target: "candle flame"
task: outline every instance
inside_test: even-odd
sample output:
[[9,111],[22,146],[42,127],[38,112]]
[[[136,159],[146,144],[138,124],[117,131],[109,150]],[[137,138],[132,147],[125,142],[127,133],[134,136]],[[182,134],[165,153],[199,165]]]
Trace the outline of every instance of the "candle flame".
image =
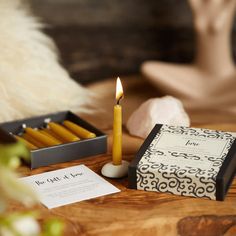
[[116,100],[118,105],[119,103],[119,101],[123,98],[124,94],[123,93],[123,89],[121,81],[119,77],[118,76],[116,83]]

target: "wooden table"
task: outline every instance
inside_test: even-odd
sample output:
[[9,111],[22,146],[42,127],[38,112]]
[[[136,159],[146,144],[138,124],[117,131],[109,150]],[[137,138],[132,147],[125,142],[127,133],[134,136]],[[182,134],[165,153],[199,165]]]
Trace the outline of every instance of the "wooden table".
[[[119,188],[122,191],[119,193],[77,203],[49,210],[40,204],[32,208],[38,211],[42,220],[52,217],[58,217],[64,220],[66,223],[65,235],[71,236],[76,235],[156,235],[207,236],[236,235],[236,178],[231,186],[224,202],[176,196],[169,194],[132,190],[127,188],[127,178],[116,180],[107,180]],[[102,166],[111,159],[110,149],[112,122],[112,109],[115,84],[109,80],[90,85],[88,90],[101,94],[101,99],[94,100],[94,105],[100,108],[98,112],[88,115],[81,115],[86,119],[108,134],[108,154],[94,157],[90,157],[82,160],[54,165],[37,169],[32,171],[26,166],[21,167],[19,171],[24,175],[31,175],[80,164],[84,164],[99,174]],[[123,102],[124,114],[124,124],[129,116],[142,102],[150,97],[157,97],[157,93],[147,84],[140,78],[132,77],[124,81],[125,98]],[[205,127],[230,131],[236,131],[236,116],[224,117],[223,113],[219,111],[212,120],[210,112],[194,111],[188,111],[191,117],[192,122],[192,126]],[[128,135],[124,125],[123,145],[124,155],[125,160],[132,160],[143,140]],[[25,207],[17,203],[11,203],[8,211],[25,210]]]

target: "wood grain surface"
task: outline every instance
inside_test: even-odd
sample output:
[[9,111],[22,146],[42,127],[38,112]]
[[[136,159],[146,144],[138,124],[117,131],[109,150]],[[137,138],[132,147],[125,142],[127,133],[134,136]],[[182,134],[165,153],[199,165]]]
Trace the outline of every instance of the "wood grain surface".
[[[174,235],[187,236],[217,236],[224,235],[231,236],[236,235],[236,180],[235,178],[224,202],[177,196],[169,194],[127,189],[127,178],[115,180],[108,179],[108,181],[118,187],[122,192],[81,202],[49,210],[40,204],[32,208],[39,212],[41,221],[53,217],[58,217],[64,220],[66,224],[65,235],[71,236],[78,235],[151,235],[170,236]],[[105,82],[89,85],[89,90],[102,95],[100,99],[96,99],[97,113],[82,116],[109,135],[108,144],[109,149],[108,154],[86,158],[82,160],[59,164],[54,165],[37,169],[31,171],[27,166],[22,166],[18,171],[25,176],[63,168],[80,164],[84,164],[99,174],[103,165],[111,159],[112,108],[114,101],[114,80],[104,81]],[[145,100],[149,97],[157,96],[157,93],[150,88],[142,79],[135,76],[127,80],[123,80],[124,84],[125,98],[122,102],[124,111],[123,158],[126,160],[131,161],[142,143],[142,139],[131,137],[127,132],[125,128],[125,124],[130,114]],[[227,116],[219,111],[213,120],[210,119],[209,113],[195,112],[190,113],[192,120],[192,126],[205,127],[236,132],[236,118]],[[25,210],[25,207],[17,203],[12,202],[8,211]]]

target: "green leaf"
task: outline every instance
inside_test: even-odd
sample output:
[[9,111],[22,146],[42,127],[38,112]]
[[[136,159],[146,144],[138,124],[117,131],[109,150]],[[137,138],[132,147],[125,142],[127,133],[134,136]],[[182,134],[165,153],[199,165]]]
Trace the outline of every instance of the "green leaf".
[[31,160],[29,159],[30,155],[29,151],[26,147],[25,145],[20,142],[15,142],[17,143],[5,144],[0,144],[0,165],[3,165],[13,169],[18,167],[20,164],[20,157],[23,158],[27,161]]
[[64,227],[64,223],[61,220],[57,219],[51,219],[47,221],[46,221],[44,225],[43,226],[43,234],[41,235],[46,236],[61,236],[63,232]]

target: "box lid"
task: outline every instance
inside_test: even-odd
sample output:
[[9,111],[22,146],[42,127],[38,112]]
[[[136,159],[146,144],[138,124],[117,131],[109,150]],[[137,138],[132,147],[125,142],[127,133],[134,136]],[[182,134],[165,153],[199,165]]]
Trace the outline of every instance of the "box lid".
[[232,181],[235,174],[236,164],[236,144],[235,137],[230,133],[219,131],[206,129],[164,125],[158,124],[153,129],[141,147],[136,156],[129,166],[129,187],[142,190],[152,191],[167,192],[185,196],[202,197],[210,199],[223,200]]

